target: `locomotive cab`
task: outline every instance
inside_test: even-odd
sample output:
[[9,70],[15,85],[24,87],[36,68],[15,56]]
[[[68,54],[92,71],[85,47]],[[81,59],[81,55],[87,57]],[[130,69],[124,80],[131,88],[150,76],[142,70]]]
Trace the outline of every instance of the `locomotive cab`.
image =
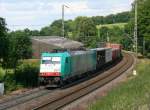
[[40,83],[47,84],[59,84],[63,78],[64,77],[64,73],[66,74],[70,71],[65,70],[67,69],[69,65],[68,56],[67,52],[63,52],[65,53],[42,53],[40,68],[39,78],[40,82]]

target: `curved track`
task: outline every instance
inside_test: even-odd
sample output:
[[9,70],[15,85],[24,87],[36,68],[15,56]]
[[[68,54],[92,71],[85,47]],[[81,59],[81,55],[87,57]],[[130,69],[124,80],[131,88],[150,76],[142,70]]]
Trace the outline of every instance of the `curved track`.
[[79,85],[75,87],[70,89],[67,91],[68,90],[61,91],[61,96],[56,96],[54,100],[49,100],[48,102],[48,100],[44,103],[33,109],[38,110],[36,109],[48,110],[46,109],[52,110],[59,109],[67,104],[68,104],[77,99],[93,91],[109,82],[122,74],[131,67],[134,61],[133,57],[129,54],[125,53],[124,56],[124,57],[120,64],[119,64],[103,74],[100,75],[86,82],[82,83]]
[[[54,90],[50,92],[49,90],[40,90],[44,92],[43,93],[41,92],[33,94],[30,95],[25,97],[22,97],[18,99],[11,102],[10,100],[9,104],[10,104],[8,107],[7,104],[9,103],[3,103],[3,109],[18,110],[32,110],[30,109],[38,110],[36,109],[45,110],[52,110],[59,109],[64,106],[85,95],[93,91],[111,81],[122,74],[132,66],[134,62],[134,59],[132,55],[128,53],[124,53],[124,57],[122,61],[118,64],[102,74],[99,74],[99,75],[81,83],[76,85],[69,88],[64,89],[60,90]],[[10,106],[10,105],[14,103],[16,103],[12,106]],[[0,110],[1,110],[1,106],[2,107],[0,102]],[[21,101],[22,100],[24,101]]]

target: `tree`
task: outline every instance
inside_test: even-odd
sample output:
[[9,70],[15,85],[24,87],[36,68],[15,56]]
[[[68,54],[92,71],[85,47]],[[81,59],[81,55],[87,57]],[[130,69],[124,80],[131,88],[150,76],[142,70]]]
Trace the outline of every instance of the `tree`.
[[109,29],[108,28],[104,26],[104,28],[103,26],[100,30],[100,38],[98,38],[100,42],[106,42],[107,41],[107,37]]
[[[103,38],[105,42],[107,39],[107,34],[108,30],[106,29],[102,29],[101,37],[104,37],[102,38],[98,38],[97,36],[97,32],[96,25],[108,24],[114,23],[127,22],[130,18],[130,12],[122,12],[122,13],[107,15],[109,16],[103,16],[85,17],[78,17],[74,20],[68,20],[64,21],[65,34],[65,38],[66,37],[70,39],[75,40],[82,42],[88,47],[95,47],[97,41],[102,41]],[[30,36],[62,36],[62,20],[60,19],[53,21],[51,25],[44,27],[39,31],[36,30],[32,31],[28,29],[25,29],[24,32]],[[119,33],[123,33],[121,30],[120,32],[118,28],[117,30],[119,31],[110,30],[109,28],[109,36],[114,39],[111,39],[115,42],[116,38],[118,43],[120,41],[120,37],[119,40],[115,36],[123,35]],[[113,38],[112,36],[113,34]]]
[[9,55],[8,59],[10,63],[9,62],[9,67],[11,67],[15,69],[18,63],[18,60],[23,59],[31,58],[32,54],[32,50],[31,46],[32,44],[30,38],[28,34],[22,31],[15,31],[17,32],[12,32],[9,34],[10,42]]
[[[143,53],[142,49],[143,47],[143,43],[145,40],[145,53],[150,56],[150,19],[149,21],[150,17],[150,11],[149,13],[150,8],[150,1],[148,0],[137,0],[138,8],[137,13],[138,11],[138,25],[137,23],[138,27],[138,52]],[[133,36],[134,28],[134,19],[135,15],[134,17],[135,9],[135,3],[134,1],[133,6],[131,13],[131,17],[132,16],[127,26],[126,27],[126,31],[130,36],[131,39],[135,39],[133,38],[134,34]]]
[[50,27],[51,27],[51,35],[56,36],[62,36],[62,20],[57,20],[53,22]]
[[97,25],[98,25],[106,23],[105,22],[105,17],[101,16],[93,16],[95,17],[91,17],[91,18],[96,26]]
[[[91,45],[89,44],[91,40],[92,39],[97,41],[97,39],[96,32],[97,34],[96,25],[102,24],[115,23],[125,22],[129,21],[130,17],[130,12],[123,12],[114,15],[112,14],[107,16],[103,16],[85,17],[78,17],[74,20],[68,20],[64,21],[65,35],[65,37],[67,37],[71,39],[80,41],[86,44],[87,45]],[[60,18],[59,20],[55,20],[52,24],[41,29],[40,34],[40,35],[45,36],[62,36],[62,21]],[[92,46],[94,43],[91,42]],[[94,37],[91,37],[92,36]]]
[[93,19],[87,18],[83,18],[81,22],[80,21],[81,25],[80,23],[80,28],[81,32],[85,35],[83,36],[95,36],[95,34],[96,26],[95,26],[93,21],[91,20]]
[[93,20],[87,17],[77,17],[75,20],[75,28],[74,35],[76,39],[77,40],[83,42],[87,47],[90,46],[91,41],[93,38],[92,37],[96,36],[96,26],[94,24]]
[[50,26],[49,26],[42,28],[40,31],[40,35],[45,36],[50,36],[51,34],[51,30]]
[[150,57],[150,11],[149,13],[150,7],[150,1],[148,0],[138,0],[138,28],[139,44],[142,48],[143,46],[143,42],[140,41],[145,41],[146,43],[146,48],[145,46],[146,52],[147,55],[148,53]]
[[102,24],[100,25],[105,24],[119,23],[128,22],[129,21],[131,16],[130,17],[130,12],[126,11],[128,12],[124,12],[116,14],[112,14],[104,17],[105,16],[95,16],[90,18],[93,20],[95,25],[99,25]]
[[62,36],[62,20],[56,20],[49,26],[47,26],[41,29],[40,34],[40,35],[45,36]]
[[74,39],[73,32],[75,29],[75,24],[73,20],[67,20],[67,22],[66,20],[64,24],[65,24],[64,28],[65,26],[65,37],[67,37],[71,39]]
[[37,30],[33,30],[30,32],[30,36],[40,36],[40,32]]
[[3,66],[5,61],[3,60],[5,60],[8,53],[8,47],[9,43],[7,35],[7,30],[5,20],[2,18],[0,18],[0,61],[2,64]]

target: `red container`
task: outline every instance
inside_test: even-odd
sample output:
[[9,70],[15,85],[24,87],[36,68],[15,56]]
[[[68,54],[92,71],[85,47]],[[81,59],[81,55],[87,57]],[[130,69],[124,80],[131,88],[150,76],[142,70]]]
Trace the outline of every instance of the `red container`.
[[122,52],[118,49],[113,48],[112,51],[112,59],[114,60],[118,58],[120,58],[121,53]]
[[121,50],[122,49],[122,45],[120,44],[107,43],[106,44],[107,49],[108,48],[112,48]]
[[112,60],[115,60],[117,57],[117,50],[116,49],[112,49]]

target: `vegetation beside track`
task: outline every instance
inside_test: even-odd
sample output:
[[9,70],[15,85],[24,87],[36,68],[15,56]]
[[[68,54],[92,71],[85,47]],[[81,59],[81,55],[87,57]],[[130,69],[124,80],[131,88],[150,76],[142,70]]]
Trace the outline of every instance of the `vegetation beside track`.
[[39,65],[39,61],[37,60],[25,60],[20,62],[16,69],[16,73],[14,73],[13,69],[7,69],[7,73],[1,66],[0,69],[0,81],[3,82],[4,82],[5,88],[5,93],[9,93],[16,90],[24,88],[29,88],[37,86],[38,82],[37,83],[38,79]]
[[89,108],[89,110],[148,110],[150,107],[150,71],[150,60],[142,59],[143,60],[139,60],[139,62],[136,68],[137,70],[138,75],[136,76],[129,76],[129,81],[126,82],[121,84],[116,88],[115,88],[106,95],[108,96],[101,98],[103,99],[98,100],[95,104],[92,104]]
[[3,79],[5,72],[3,69],[3,68],[0,67],[0,82],[2,78]]

